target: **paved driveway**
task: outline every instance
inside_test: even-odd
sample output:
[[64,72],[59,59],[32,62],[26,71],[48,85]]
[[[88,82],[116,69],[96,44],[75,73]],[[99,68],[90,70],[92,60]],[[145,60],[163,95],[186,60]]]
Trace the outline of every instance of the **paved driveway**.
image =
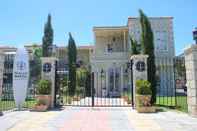
[[121,108],[117,107],[109,108],[104,107],[96,108],[74,107],[66,107],[65,109],[60,111],[38,112],[20,111],[8,113],[1,117],[0,118],[0,131],[8,131],[6,130],[13,131],[197,131],[197,118],[193,118],[183,113],[172,111],[163,112],[147,114],[140,114],[130,108]]

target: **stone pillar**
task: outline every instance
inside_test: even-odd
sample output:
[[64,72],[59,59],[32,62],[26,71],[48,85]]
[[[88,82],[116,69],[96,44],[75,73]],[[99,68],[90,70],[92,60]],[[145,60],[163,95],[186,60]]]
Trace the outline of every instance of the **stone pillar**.
[[113,93],[116,87],[116,75],[115,77],[116,73],[116,68],[114,66],[113,71],[113,91],[112,91]]
[[186,76],[187,81],[186,86],[187,84],[187,95],[188,109],[188,113],[193,116],[197,117],[197,45],[193,45],[184,51],[185,57]]
[[[56,68],[56,64],[57,58],[53,57],[43,57],[41,58],[42,62],[42,72],[41,76],[43,80],[44,79],[51,81],[52,85],[51,86],[51,94],[52,98],[51,105],[52,109],[54,107],[55,97],[55,80]],[[49,69],[46,69],[47,68]]]
[[126,36],[125,38],[126,34],[124,30],[123,38],[124,36],[123,41],[123,52],[126,51]]
[[132,55],[130,59],[132,60],[133,64],[132,68],[133,74],[133,84],[132,82],[133,86],[133,92],[134,104],[135,102],[135,95],[136,91],[136,87],[135,83],[136,85],[136,80],[147,80],[147,61],[148,55]]

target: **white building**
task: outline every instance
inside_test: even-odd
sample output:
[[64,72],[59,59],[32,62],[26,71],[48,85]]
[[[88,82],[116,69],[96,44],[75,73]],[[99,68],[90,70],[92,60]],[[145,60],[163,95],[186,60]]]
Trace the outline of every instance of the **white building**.
[[[95,43],[93,52],[90,57],[90,61],[92,69],[92,72],[94,72],[94,85],[96,92],[96,96],[120,96],[123,91],[129,89],[131,84],[131,78],[130,71],[127,65],[129,61],[130,55],[130,51],[131,47],[129,37],[131,36],[140,43],[140,36],[141,30],[139,18],[130,17],[129,16],[127,26],[95,27],[93,28],[94,36]],[[160,95],[172,95],[173,91],[174,82],[173,69],[173,59],[175,55],[174,43],[173,26],[173,17],[150,17],[151,26],[154,34],[155,51],[156,61],[155,59],[157,70],[158,90],[157,90]]]
[[[91,66],[91,70],[94,74],[94,86],[97,96],[113,97],[117,96],[121,96],[121,94],[130,90],[131,84],[131,73],[128,64],[130,61],[130,52],[131,46],[129,37],[131,36],[140,43],[140,35],[141,31],[140,22],[138,17],[129,17],[127,24],[128,25],[122,26],[93,27],[94,39],[94,46],[84,46],[78,48],[78,60],[86,65]],[[150,17],[151,26],[154,34],[155,52],[156,57],[155,61],[157,69],[157,77],[158,87],[157,89],[158,95],[170,95],[174,94],[174,78],[173,59],[175,55],[174,43],[173,26],[173,17]],[[59,64],[58,68],[66,68],[67,58],[67,52],[66,47],[57,47],[56,56],[59,60]],[[16,50],[16,48],[5,47],[1,47],[0,50],[2,52],[12,52]],[[32,46],[26,46],[31,54]],[[2,81],[3,74],[1,71],[0,76],[0,81]],[[6,70],[4,68],[4,76]]]

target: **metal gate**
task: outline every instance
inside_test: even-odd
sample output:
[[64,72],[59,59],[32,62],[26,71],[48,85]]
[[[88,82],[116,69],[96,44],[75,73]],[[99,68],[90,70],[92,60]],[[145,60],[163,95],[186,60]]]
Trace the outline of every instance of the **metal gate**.
[[[91,73],[85,68],[78,68],[77,71],[76,86],[75,91],[73,96],[69,92],[68,85],[69,87],[68,73],[65,69],[61,70],[57,68],[56,75],[56,105],[67,106],[83,106],[94,107],[92,106],[99,107],[127,107],[132,106],[132,93],[131,86],[122,90],[116,90],[120,92],[117,94],[113,94],[109,91],[106,90],[110,88],[108,88],[104,86],[107,81],[103,79],[103,72]],[[98,75],[97,79],[99,79],[101,83],[101,85],[96,88],[94,87],[95,83],[95,75]],[[119,78],[118,74],[117,74],[112,78],[114,79]],[[117,89],[119,88],[118,86]]]
[[171,58],[164,58],[164,57],[157,59],[156,64],[157,62],[157,99],[156,104],[163,106],[174,107],[172,108],[177,108],[180,110],[187,112],[187,95],[186,78],[185,63],[184,56],[177,56],[179,57]]
[[175,74],[174,72],[175,78],[175,93],[176,99],[175,103],[177,108],[180,110],[187,112],[188,111],[187,98],[187,92],[186,79],[186,75],[185,60],[183,56],[182,57],[178,57],[174,60],[174,64]]

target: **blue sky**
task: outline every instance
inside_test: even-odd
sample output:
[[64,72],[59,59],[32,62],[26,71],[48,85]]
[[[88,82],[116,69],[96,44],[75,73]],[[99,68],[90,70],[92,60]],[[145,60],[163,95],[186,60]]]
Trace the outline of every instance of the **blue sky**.
[[73,35],[77,44],[82,45],[93,44],[93,37],[92,26],[105,26],[126,25],[128,16],[138,16],[138,9],[142,9],[149,16],[174,16],[174,30],[176,53],[178,54],[182,52],[184,47],[188,44],[194,43],[192,36],[192,31],[197,25],[197,19],[196,10],[197,0],[2,0],[0,3],[0,44],[6,45],[17,46],[22,44],[35,43],[40,43],[43,35],[43,27],[49,12],[52,14],[52,22],[54,30],[54,42],[58,45],[67,45],[68,37],[68,32],[72,32]]

